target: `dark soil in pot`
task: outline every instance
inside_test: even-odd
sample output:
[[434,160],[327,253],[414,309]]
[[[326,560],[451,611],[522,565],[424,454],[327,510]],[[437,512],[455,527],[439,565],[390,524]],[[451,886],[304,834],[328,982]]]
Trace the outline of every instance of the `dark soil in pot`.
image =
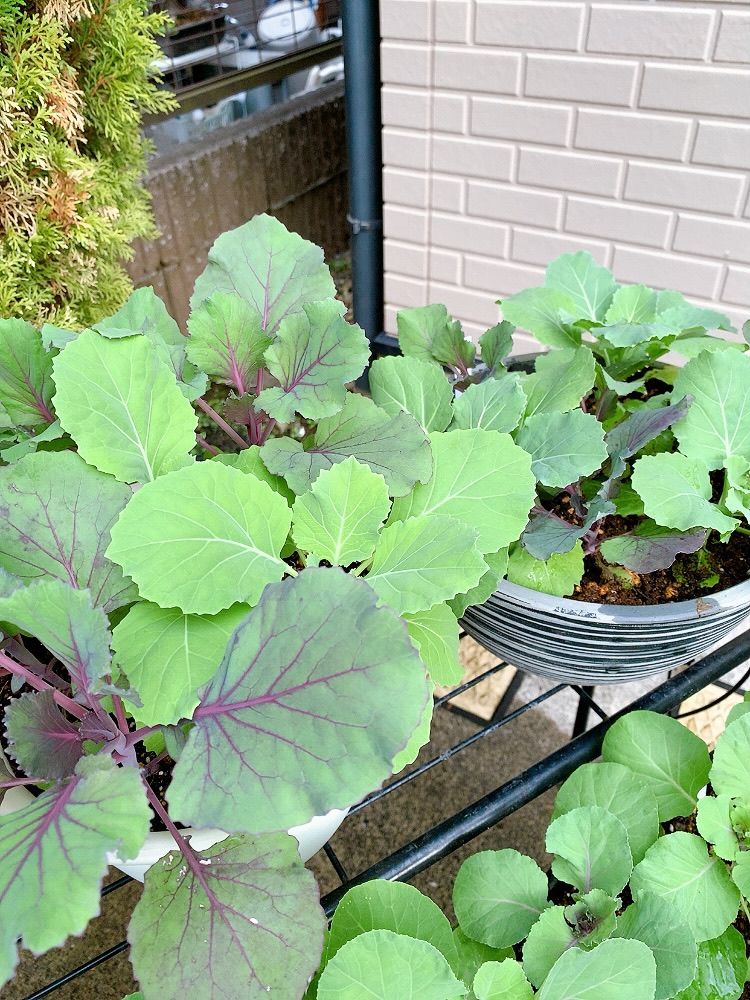
[[[750,577],[750,536],[735,533],[729,544],[723,544],[713,531],[706,547],[699,554],[678,555],[671,568],[646,574],[638,574],[618,568],[618,574],[613,574],[612,567],[596,556],[587,556],[584,561],[585,575],[581,584],[574,591],[572,599],[590,603],[628,605],[652,605],[701,598],[729,588],[743,582]],[[600,536],[602,540],[630,531],[639,523],[638,517],[611,516],[604,519]]]

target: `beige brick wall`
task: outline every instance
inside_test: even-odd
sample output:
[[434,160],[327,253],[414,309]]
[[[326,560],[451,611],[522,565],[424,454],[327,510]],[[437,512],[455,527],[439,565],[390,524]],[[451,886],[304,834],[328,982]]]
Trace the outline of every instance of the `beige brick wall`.
[[[737,324],[750,315],[750,3],[737,0],[656,0],[607,3],[590,0],[381,0],[384,149],[386,330],[395,334],[397,309],[439,301],[445,303],[474,337],[497,318],[495,299],[542,281],[544,265],[558,254],[584,248],[612,269],[619,280],[680,289],[694,301],[723,308]],[[520,336],[517,350],[531,346]]]

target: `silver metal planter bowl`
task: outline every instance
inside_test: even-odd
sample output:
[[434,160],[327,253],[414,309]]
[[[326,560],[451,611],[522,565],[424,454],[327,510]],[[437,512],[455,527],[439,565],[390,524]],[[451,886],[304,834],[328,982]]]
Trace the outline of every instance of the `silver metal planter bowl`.
[[726,636],[750,614],[750,579],[740,584],[701,599],[660,605],[636,606],[602,605],[555,597],[503,581],[496,592],[483,604],[468,608],[461,622],[469,635],[499,657],[518,667],[562,681],[594,685],[622,682],[646,677],[685,663],[699,656]]

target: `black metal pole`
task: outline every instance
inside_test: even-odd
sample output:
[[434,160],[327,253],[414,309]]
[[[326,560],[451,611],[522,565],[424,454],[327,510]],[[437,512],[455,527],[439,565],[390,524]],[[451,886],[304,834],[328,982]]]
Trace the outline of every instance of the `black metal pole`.
[[586,686],[582,689],[585,694],[579,694],[579,702],[573,726],[572,735],[574,738],[585,732],[587,726],[590,713],[590,703],[584,695],[594,696],[594,686]]
[[382,169],[380,90],[380,50],[379,3],[375,0],[341,0],[345,73],[345,100],[349,190],[349,219],[352,229],[352,274],[354,318],[372,341],[383,329]]
[[566,778],[580,765],[594,759],[599,755],[604,736],[615,720],[630,711],[647,710],[664,713],[743,662],[750,653],[750,631],[739,636],[574,740],[447,820],[441,823],[360,874],[349,883],[330,892],[320,901],[329,918],[344,894],[353,885],[373,879],[408,880],[434,864]]

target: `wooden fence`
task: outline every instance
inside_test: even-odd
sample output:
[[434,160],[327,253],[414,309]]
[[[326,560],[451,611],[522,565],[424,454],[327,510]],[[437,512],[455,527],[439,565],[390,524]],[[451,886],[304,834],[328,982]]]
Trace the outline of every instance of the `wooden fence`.
[[183,328],[188,312],[188,302],[195,278],[204,268],[208,250],[218,235],[238,226],[262,211],[272,214],[290,228],[323,247],[329,255],[341,251],[348,245],[346,159],[343,84],[335,83],[252,116],[152,160],[147,181],[161,237],[153,241],[136,241],[135,256],[127,268],[137,286],[152,285]]

